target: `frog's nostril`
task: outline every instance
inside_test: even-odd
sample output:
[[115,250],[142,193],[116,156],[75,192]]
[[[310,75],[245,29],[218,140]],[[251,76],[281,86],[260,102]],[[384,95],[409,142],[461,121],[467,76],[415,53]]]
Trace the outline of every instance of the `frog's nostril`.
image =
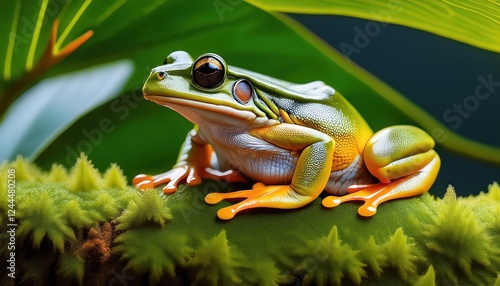
[[159,71],[161,72],[157,72],[156,75],[157,79],[159,80],[163,80],[166,76],[167,74],[165,72]]

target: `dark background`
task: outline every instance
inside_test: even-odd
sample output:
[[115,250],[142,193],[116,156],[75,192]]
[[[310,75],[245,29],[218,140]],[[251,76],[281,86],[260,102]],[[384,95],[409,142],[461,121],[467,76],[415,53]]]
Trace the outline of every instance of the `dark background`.
[[[471,112],[468,118],[463,118],[459,127],[456,121],[445,120],[444,113],[449,109],[453,109],[454,104],[462,104],[468,96],[474,96],[476,88],[480,83],[479,75],[487,79],[490,74],[494,82],[500,82],[500,58],[499,54],[471,46],[429,33],[396,25],[388,24],[381,28],[379,33],[370,38],[366,46],[349,55],[345,54],[351,60],[376,76],[394,88],[459,134],[475,140],[495,146],[500,146],[500,87],[496,88],[486,100],[480,100],[476,110]],[[437,150],[442,160],[441,171],[432,190],[432,194],[443,195],[449,183],[454,186],[458,194],[466,195],[478,193],[494,181],[500,181],[500,166],[486,163],[464,157],[443,149],[438,146]],[[349,17],[314,15],[303,15],[291,14],[292,17],[300,22],[340,52],[348,45],[355,47],[355,38],[359,30],[364,31],[370,21]]]

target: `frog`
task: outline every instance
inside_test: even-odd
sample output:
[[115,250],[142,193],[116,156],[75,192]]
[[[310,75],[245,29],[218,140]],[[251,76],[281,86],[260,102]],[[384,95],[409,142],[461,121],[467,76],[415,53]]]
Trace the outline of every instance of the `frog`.
[[390,200],[413,197],[426,193],[434,183],[440,168],[440,157],[434,149],[435,143],[432,137],[420,128],[409,125],[398,125],[386,127],[374,133],[371,128],[356,109],[335,89],[321,81],[297,84],[227,64],[222,57],[214,53],[201,54],[195,61],[186,51],[175,51],[168,55],[163,64],[152,69],[143,87],[144,98],[178,113],[195,125],[188,133],[179,153],[177,161],[171,170],[156,175],[140,174],[133,179],[133,184],[143,190],[163,186],[163,193],[170,194],[176,192],[179,186],[185,183],[189,186],[199,185],[203,179],[222,180],[233,183],[240,182],[254,182],[252,189],[224,192],[210,192],[204,198],[207,204],[213,205],[225,200],[239,200],[231,205],[218,209],[217,216],[222,220],[231,220],[239,213],[261,208],[284,209],[299,209],[319,198],[324,208],[329,209],[349,201],[363,201],[357,212],[362,217],[370,217],[376,214],[379,205]]

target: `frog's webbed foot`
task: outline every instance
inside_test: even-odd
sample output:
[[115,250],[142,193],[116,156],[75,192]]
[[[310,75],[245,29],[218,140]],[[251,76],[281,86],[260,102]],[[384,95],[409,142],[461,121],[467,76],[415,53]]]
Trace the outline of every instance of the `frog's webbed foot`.
[[135,176],[132,182],[138,188],[142,190],[153,188],[163,184],[166,184],[163,189],[164,194],[169,194],[175,192],[177,189],[179,184],[185,181],[189,186],[193,186],[201,183],[202,178],[196,168],[192,166],[186,165],[175,167],[171,170],[154,176],[142,174]]
[[348,194],[343,196],[329,196],[324,198],[322,202],[323,206],[328,208],[332,208],[349,201],[364,201],[364,204],[358,209],[358,213],[362,216],[367,217],[373,216],[377,211],[377,207],[383,202],[401,197],[401,191],[395,190],[397,186],[406,180],[404,178],[388,183],[379,183],[367,185],[353,185],[348,188]]
[[434,182],[440,167],[440,158],[433,149],[434,142],[428,135],[416,127],[404,126],[396,126],[381,130],[371,137],[365,148],[364,155],[365,163],[372,175],[379,179],[380,183],[368,185],[353,185],[346,190],[349,194],[342,196],[329,196],[323,199],[323,206],[331,208],[348,201],[364,201],[365,203],[357,211],[362,216],[369,217],[375,214],[379,205],[386,201],[414,196],[427,192]]
[[221,219],[228,220],[234,217],[239,212],[245,210],[257,208],[274,208],[285,209],[298,208],[307,204],[313,200],[313,197],[298,194],[288,185],[275,185],[267,186],[262,183],[255,183],[251,190],[247,190],[225,193],[210,193],[205,198],[206,203],[211,204],[215,204],[226,199],[245,199],[241,202],[221,209],[217,212],[217,216]]
[[153,188],[166,183],[162,191],[166,194],[174,193],[177,189],[179,184],[185,182],[190,186],[194,186],[200,184],[203,178],[217,180],[224,180],[230,182],[246,182],[246,179],[238,172],[234,170],[228,170],[224,172],[210,168],[201,168],[187,164],[183,164],[174,167],[172,170],[154,176],[142,174],[138,175],[133,179],[133,183],[138,188],[142,190]]

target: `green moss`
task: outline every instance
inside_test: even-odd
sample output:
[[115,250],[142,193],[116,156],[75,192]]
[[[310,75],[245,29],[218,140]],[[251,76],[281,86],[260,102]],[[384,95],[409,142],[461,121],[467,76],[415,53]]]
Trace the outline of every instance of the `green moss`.
[[500,202],[500,184],[499,186],[498,182],[494,182],[493,184],[489,185],[488,189],[488,193],[486,195],[489,199],[498,202]]
[[109,194],[105,193],[97,193],[93,201],[86,206],[91,210],[89,212],[91,217],[95,220],[100,222],[104,222],[110,218],[115,217],[119,212],[119,208],[120,206],[114,197]]
[[31,235],[34,248],[39,248],[42,241],[46,236],[51,241],[55,248],[62,252],[64,251],[64,244],[66,240],[75,240],[75,235],[71,228],[66,224],[64,219],[60,214],[47,190],[35,195],[29,196],[20,201],[18,211],[20,219],[19,227],[17,230],[18,235],[23,236]]
[[382,274],[383,270],[382,271],[382,266],[386,265],[387,257],[383,254],[382,247],[376,243],[374,237],[370,236],[368,240],[362,244],[358,256],[361,262],[369,267],[374,274],[378,277]]
[[106,171],[104,174],[103,178],[104,182],[104,188],[107,189],[117,188],[118,189],[125,190],[127,187],[127,182],[126,178],[123,174],[123,172],[118,165],[113,163]]
[[16,176],[16,180],[23,181],[33,182],[36,181],[41,181],[42,177],[42,172],[37,168],[33,165],[26,159],[21,156],[17,156],[16,160],[9,164],[8,167],[9,168],[15,169]]
[[245,265],[243,257],[231,247],[229,245],[225,231],[221,231],[218,235],[208,240],[203,240],[192,258],[188,261],[186,265],[194,279],[194,284],[199,285],[234,285],[242,282],[242,278],[237,273],[239,268],[241,268]]
[[424,275],[418,279],[414,285],[415,286],[434,286],[436,285],[435,280],[435,274],[433,266],[431,264],[428,269],[425,275]]
[[499,272],[495,281],[493,285],[494,286],[500,286],[500,272]]
[[67,285],[75,285],[75,283],[79,285],[83,285],[83,280],[85,267],[83,258],[76,255],[66,253],[62,254],[59,260],[57,273],[63,283]]
[[113,250],[120,255],[121,259],[126,261],[126,268],[132,270],[137,274],[147,274],[149,278],[149,283],[157,283],[165,274],[171,277],[175,277],[175,267],[185,265],[192,250],[187,244],[188,237],[184,235],[172,232],[165,228],[148,227],[139,229],[129,230],[119,236],[114,242],[118,244]]
[[137,195],[132,198],[128,205],[127,209],[117,219],[118,222],[117,229],[123,230],[149,223],[155,223],[163,227],[168,220],[172,219],[172,215],[170,210],[166,203],[165,198],[159,196],[157,190],[148,190],[137,194]]
[[289,267],[293,267],[293,272],[303,277],[302,284],[309,285],[340,285],[344,276],[354,283],[359,284],[365,275],[364,265],[357,256],[358,252],[353,250],[349,245],[342,243],[338,236],[337,226],[333,226],[328,236],[313,240],[306,241],[304,245],[298,247],[291,251],[292,258],[288,261]]
[[419,255],[418,249],[412,238],[410,238],[404,234],[402,228],[398,228],[396,231],[383,246],[383,252],[386,258],[387,258],[386,262],[389,267],[395,269],[403,280],[407,280],[415,275],[417,270],[416,263],[418,261]]
[[51,168],[47,177],[47,182],[64,182],[68,180],[68,173],[66,169],[62,165],[58,164],[53,164]]
[[[2,225],[6,224],[8,212],[9,198],[8,188],[7,175],[7,170],[5,170],[5,172],[0,173],[1,177],[0,178],[0,221],[1,225]],[[0,252],[2,251],[1,249]]]
[[[275,286],[279,285],[281,272],[276,266],[274,262],[269,260],[264,260],[257,262],[249,268],[250,272],[245,275],[245,279],[249,285],[270,286]],[[246,271],[241,271],[244,273]]]
[[499,246],[487,232],[484,225],[480,223],[475,214],[470,208],[462,203],[456,198],[456,194],[454,188],[449,186],[443,200],[437,202],[438,206],[429,223],[424,223],[420,226],[422,238],[430,260],[441,265],[440,274],[444,276],[442,278],[458,283],[457,272],[464,273],[468,280],[474,283],[480,283],[482,274],[477,271],[472,271],[473,265],[478,264],[487,269],[492,266],[492,259],[497,260],[500,252]]
[[99,189],[102,185],[102,179],[97,169],[96,170],[89,159],[82,152],[71,171],[71,179],[67,188],[73,191],[87,191],[87,192]]
[[68,202],[62,209],[62,214],[66,219],[69,225],[77,229],[79,229],[91,225],[94,221],[81,207],[77,200],[73,199]]
[[[5,184],[9,168],[16,171],[16,259],[19,283],[32,285],[67,284],[104,285],[122,280],[133,285],[143,284],[146,280],[153,284],[183,285],[196,284],[286,285],[291,284],[360,284],[391,285],[395,284],[446,285],[452,283],[495,285],[500,283],[500,187],[494,182],[486,193],[458,199],[451,188],[443,199],[435,198],[428,194],[412,198],[393,201],[379,207],[378,214],[367,220],[356,215],[359,205],[355,203],[343,204],[333,209],[321,208],[321,198],[302,208],[294,210],[262,210],[246,212],[227,222],[216,219],[217,210],[230,204],[226,201],[215,205],[204,204],[203,197],[210,192],[234,190],[235,185],[207,180],[195,187],[182,186],[175,194],[165,196],[160,189],[142,192],[124,184],[124,178],[118,166],[112,165],[102,176],[83,154],[70,172],[60,165],[53,165],[50,171],[44,172],[20,157],[0,166],[0,211],[6,214],[9,194]],[[5,218],[3,214],[0,240],[8,239]],[[0,250],[0,259],[7,260],[9,252],[5,247]],[[0,283],[7,286],[12,281],[3,279]],[[6,277],[4,268],[0,274]]]

